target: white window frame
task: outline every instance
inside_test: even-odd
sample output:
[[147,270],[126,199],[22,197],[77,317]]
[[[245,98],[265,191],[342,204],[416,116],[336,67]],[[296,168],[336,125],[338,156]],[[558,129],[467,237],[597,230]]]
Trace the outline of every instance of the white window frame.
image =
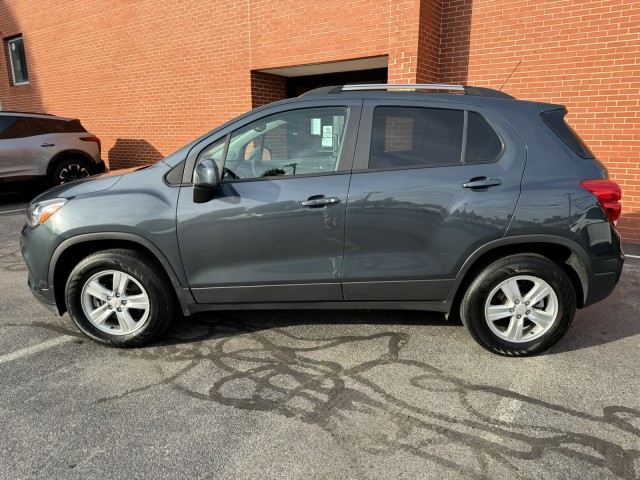
[[[27,85],[30,83],[27,77],[27,81],[17,82],[16,79],[16,74],[14,69],[14,65],[13,56],[18,53],[13,53],[12,44],[18,40],[23,40],[23,49],[24,47],[24,40],[22,35],[20,35],[7,40],[7,46],[9,54],[9,62],[11,66],[13,85],[18,86],[23,85]],[[25,64],[26,62],[26,52],[25,54]]]

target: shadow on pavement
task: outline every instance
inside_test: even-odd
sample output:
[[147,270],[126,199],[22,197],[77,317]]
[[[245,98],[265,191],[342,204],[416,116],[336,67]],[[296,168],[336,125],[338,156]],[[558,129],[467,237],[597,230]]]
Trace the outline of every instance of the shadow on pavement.
[[21,181],[0,183],[0,207],[7,207],[13,204],[18,204],[27,203],[41,193],[51,187],[40,180],[31,180],[29,181]]

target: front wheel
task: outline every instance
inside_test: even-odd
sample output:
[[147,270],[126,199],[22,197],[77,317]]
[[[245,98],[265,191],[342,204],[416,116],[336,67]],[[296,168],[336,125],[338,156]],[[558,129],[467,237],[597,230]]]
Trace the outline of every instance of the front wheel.
[[463,320],[475,340],[486,349],[498,354],[512,356],[523,356],[534,355],[551,347],[566,333],[573,319],[576,309],[576,298],[573,286],[566,273],[554,262],[544,257],[531,254],[522,254],[505,257],[487,266],[473,281],[466,292],[462,301],[460,311]]
[[71,317],[81,331],[98,343],[116,347],[134,347],[141,346],[158,337],[168,327],[173,315],[173,295],[163,273],[152,261],[134,251],[117,249],[99,252],[86,257],[72,271],[66,284],[66,304]]
[[77,158],[67,158],[60,163],[55,169],[52,175],[51,180],[54,186],[63,184],[80,179],[85,178],[91,175],[90,167],[85,161]]

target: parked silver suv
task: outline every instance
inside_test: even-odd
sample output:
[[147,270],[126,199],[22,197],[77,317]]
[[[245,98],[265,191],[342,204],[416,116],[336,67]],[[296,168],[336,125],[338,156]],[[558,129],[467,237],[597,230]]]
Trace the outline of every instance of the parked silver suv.
[[15,180],[19,180],[36,177],[46,177],[51,184],[57,185],[105,171],[105,165],[101,158],[101,144],[100,139],[86,130],[79,120],[44,114],[0,111],[0,183]]

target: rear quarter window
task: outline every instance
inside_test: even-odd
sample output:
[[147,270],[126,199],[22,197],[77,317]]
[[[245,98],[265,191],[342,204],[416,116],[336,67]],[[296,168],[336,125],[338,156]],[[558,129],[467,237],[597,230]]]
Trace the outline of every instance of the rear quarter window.
[[34,135],[38,135],[56,133],[80,133],[87,132],[78,119],[70,120],[48,119],[42,118],[30,118],[29,120],[33,134]]

